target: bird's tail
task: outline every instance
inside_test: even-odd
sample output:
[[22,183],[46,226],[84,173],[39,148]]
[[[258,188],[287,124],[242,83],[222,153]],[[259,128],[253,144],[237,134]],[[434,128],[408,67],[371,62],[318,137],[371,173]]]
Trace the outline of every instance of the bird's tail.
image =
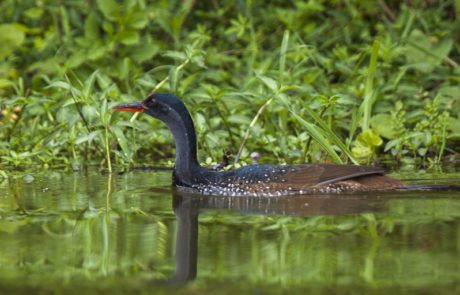
[[402,188],[398,190],[407,191],[460,191],[460,185],[456,185],[432,184],[434,185],[428,184],[429,185],[421,184],[417,184],[413,185],[409,185],[403,188]]

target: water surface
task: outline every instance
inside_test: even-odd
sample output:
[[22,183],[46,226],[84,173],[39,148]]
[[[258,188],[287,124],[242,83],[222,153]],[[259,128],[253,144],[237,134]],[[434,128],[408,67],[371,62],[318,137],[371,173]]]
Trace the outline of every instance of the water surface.
[[[0,183],[0,293],[54,292],[59,293],[161,293],[199,294],[205,292],[221,294],[249,293],[253,294],[306,293],[386,293],[391,292],[452,294],[460,292],[460,192],[413,192],[256,198],[238,197],[207,197],[173,192],[170,187],[170,171],[135,171],[111,175],[91,171],[74,173],[55,172],[19,173]],[[397,176],[413,183],[439,183],[460,184],[460,173],[453,171],[448,173],[404,173]]]

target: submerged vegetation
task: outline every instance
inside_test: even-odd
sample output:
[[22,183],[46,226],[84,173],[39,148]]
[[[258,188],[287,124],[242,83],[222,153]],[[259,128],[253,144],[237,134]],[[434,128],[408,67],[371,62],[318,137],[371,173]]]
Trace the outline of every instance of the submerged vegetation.
[[226,150],[236,154],[246,133],[248,137],[241,154],[242,162],[249,162],[249,152],[256,151],[263,155],[262,161],[292,162],[321,161],[367,163],[380,159],[394,159],[406,163],[438,163],[446,156],[459,154],[460,126],[460,68],[457,63],[460,57],[460,9],[458,1],[343,1],[339,0],[283,1],[158,1],[128,0],[65,1],[5,0],[0,3],[0,150],[1,164],[19,167],[32,164],[49,166],[64,165],[78,169],[84,164],[97,163],[109,169],[114,164],[167,163],[175,149],[169,133],[162,124],[147,117],[112,113],[111,106],[117,102],[143,99],[153,91],[173,93],[183,98],[194,118],[199,140],[200,159],[205,162],[219,161]]

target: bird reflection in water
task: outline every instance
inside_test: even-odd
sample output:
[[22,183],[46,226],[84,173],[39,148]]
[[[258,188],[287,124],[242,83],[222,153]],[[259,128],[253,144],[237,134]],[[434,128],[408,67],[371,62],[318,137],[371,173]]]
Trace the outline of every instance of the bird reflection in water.
[[384,211],[386,202],[392,198],[387,195],[383,198],[378,195],[363,194],[335,195],[310,195],[274,198],[275,197],[239,197],[205,196],[197,194],[174,191],[173,196],[173,207],[177,220],[176,245],[176,267],[174,275],[167,281],[172,284],[180,284],[185,283],[196,278],[197,274],[198,228],[198,220],[199,212],[203,210],[229,210],[247,214],[271,214],[297,216],[342,215],[363,213]]

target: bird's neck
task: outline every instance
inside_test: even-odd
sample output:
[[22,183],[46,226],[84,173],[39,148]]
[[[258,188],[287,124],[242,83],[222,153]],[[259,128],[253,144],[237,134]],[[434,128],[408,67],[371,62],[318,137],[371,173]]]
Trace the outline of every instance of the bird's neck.
[[197,160],[196,136],[193,122],[186,108],[184,112],[174,111],[170,120],[165,120],[165,122],[169,128],[175,140],[176,152],[176,157],[174,171],[174,182],[179,185],[191,186],[192,184],[197,182],[197,173],[201,168]]

